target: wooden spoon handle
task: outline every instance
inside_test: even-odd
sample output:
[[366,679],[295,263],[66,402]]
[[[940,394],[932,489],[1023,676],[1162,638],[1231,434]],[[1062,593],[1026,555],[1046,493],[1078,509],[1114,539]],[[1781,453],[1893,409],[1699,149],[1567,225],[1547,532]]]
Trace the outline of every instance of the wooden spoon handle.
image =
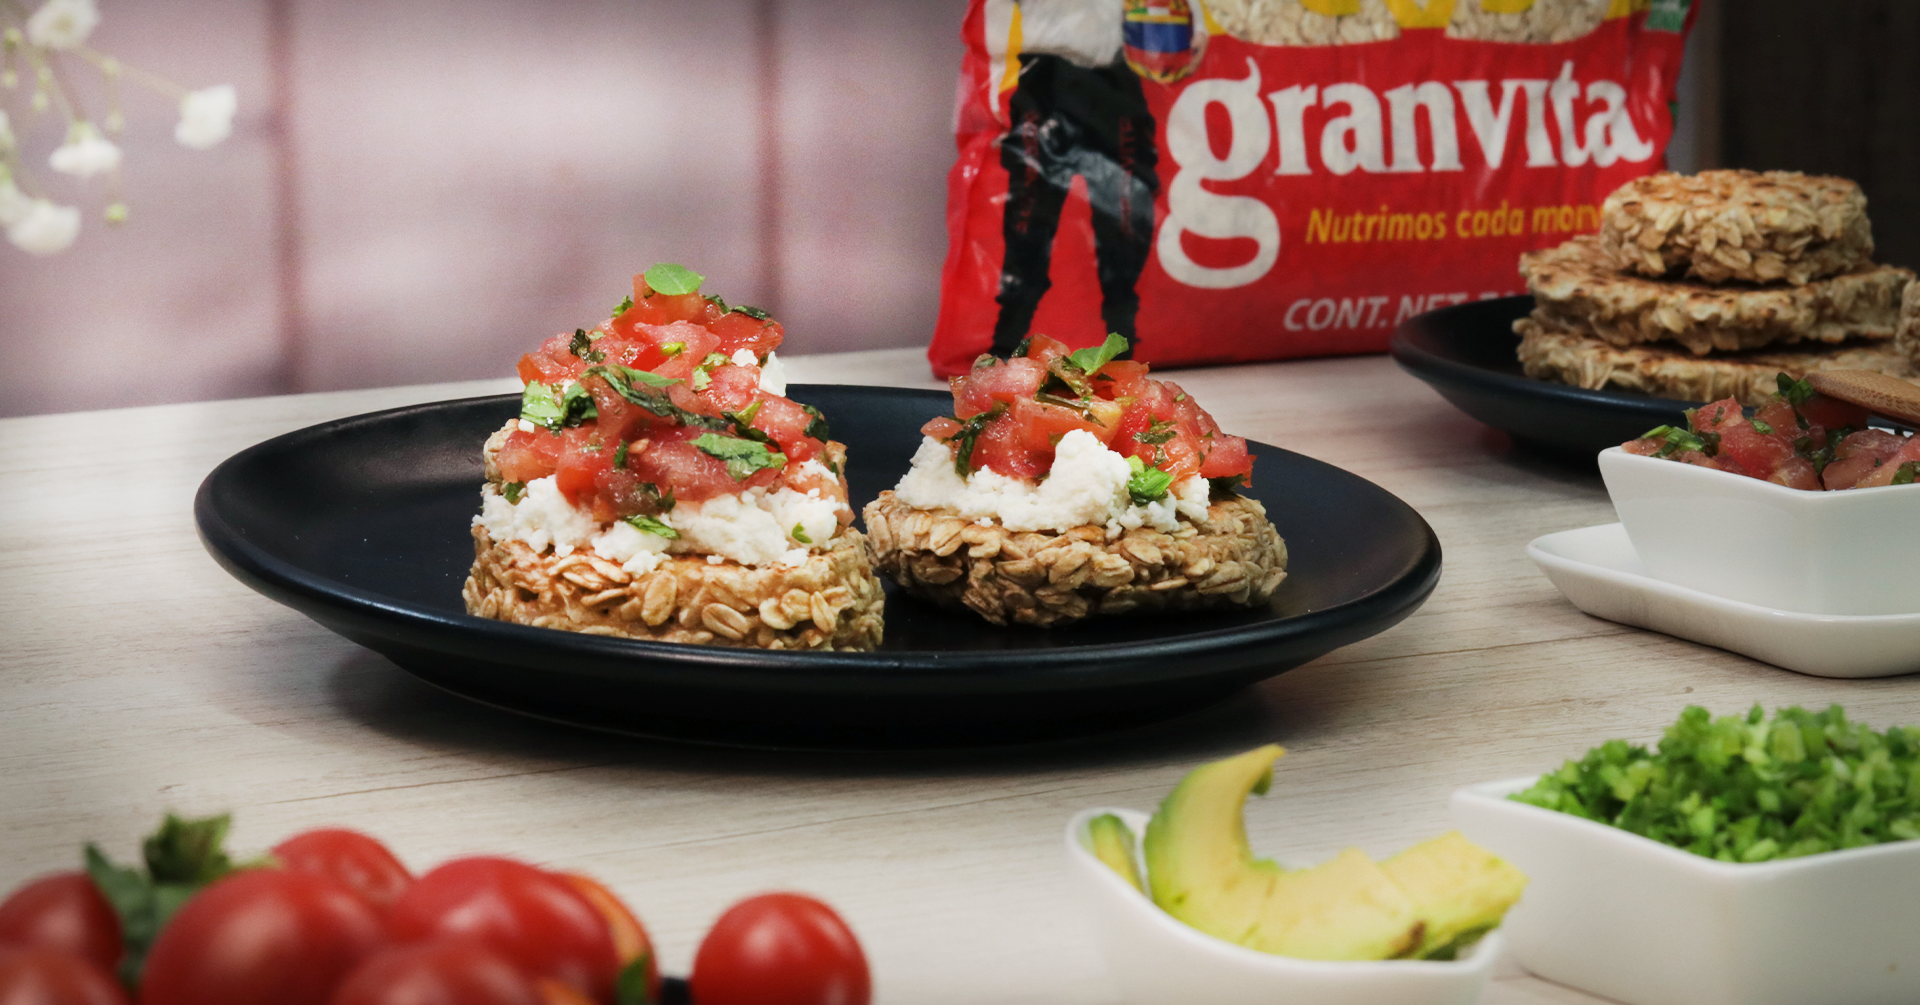
[[1909,425],[1920,425],[1920,387],[1895,377],[1876,372],[1851,370],[1809,372],[1807,379],[1814,390],[1824,395],[1861,406],[1875,413]]

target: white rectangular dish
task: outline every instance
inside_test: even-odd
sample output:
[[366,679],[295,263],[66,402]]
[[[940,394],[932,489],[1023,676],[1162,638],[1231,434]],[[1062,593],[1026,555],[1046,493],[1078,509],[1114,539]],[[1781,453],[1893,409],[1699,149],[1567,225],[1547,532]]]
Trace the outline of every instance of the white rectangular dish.
[[1896,615],[1920,611],[1920,486],[1909,485],[1830,491],[1793,489],[1757,479],[1670,460],[1634,455],[1615,447],[1598,453],[1599,468],[1616,511],[1647,571],[1657,579],[1720,597],[1784,611],[1832,615]]
[[1507,800],[1534,781],[1533,777],[1469,786],[1451,797],[1451,820],[1465,835],[1525,871],[1532,881],[1501,927],[1514,961],[1541,977],[1633,1005],[1912,1005],[1920,1000],[1920,840],[1751,864],[1723,863],[1586,819]]
[[1801,614],[1725,599],[1659,580],[1649,575],[1620,523],[1547,534],[1527,544],[1527,554],[1571,603],[1586,614],[1731,651],[1798,673],[1835,678],[1885,677],[1920,671],[1920,614],[1860,616]]

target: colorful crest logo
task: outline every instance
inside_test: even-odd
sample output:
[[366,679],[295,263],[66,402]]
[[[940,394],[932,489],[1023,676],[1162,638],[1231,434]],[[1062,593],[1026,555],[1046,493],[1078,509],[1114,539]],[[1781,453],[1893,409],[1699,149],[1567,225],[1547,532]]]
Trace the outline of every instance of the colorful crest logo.
[[1123,36],[1125,57],[1130,67],[1141,77],[1165,83],[1177,81],[1191,74],[1197,66],[1208,38],[1203,23],[1197,25],[1193,6],[1186,0],[1126,0]]

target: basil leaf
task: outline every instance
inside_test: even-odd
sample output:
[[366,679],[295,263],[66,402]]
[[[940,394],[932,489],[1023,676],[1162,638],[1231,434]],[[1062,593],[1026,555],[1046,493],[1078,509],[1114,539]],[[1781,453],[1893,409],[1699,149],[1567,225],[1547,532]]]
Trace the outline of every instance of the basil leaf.
[[1160,445],[1171,441],[1177,434],[1175,428],[1176,424],[1170,420],[1150,419],[1150,425],[1148,429],[1134,434],[1133,439],[1143,444],[1152,445]]
[[641,483],[640,488],[642,492],[657,509],[664,513],[669,513],[676,507],[676,500],[671,490],[663,494],[654,483]]
[[598,418],[597,406],[591,394],[578,381],[568,385],[561,399],[561,427],[572,427],[582,425],[586,420]]
[[1902,462],[1889,484],[1896,485],[1914,484],[1916,475],[1920,475],[1920,462],[1912,461]]
[[798,543],[810,545],[813,543],[812,539],[807,535],[802,524],[796,523],[792,529],[790,537]]
[[617,317],[632,309],[634,305],[633,299],[630,295],[625,297],[621,303],[617,305],[613,312],[613,317]]
[[1127,484],[1129,494],[1135,504],[1140,505],[1158,501],[1167,495],[1174,480],[1172,475],[1155,467],[1147,466],[1138,456],[1129,456],[1128,463],[1133,472]]
[[569,345],[569,352],[577,357],[596,363],[605,361],[605,353],[591,348],[593,340],[598,336],[588,334],[584,329],[577,329]]
[[506,482],[502,487],[502,494],[510,504],[517,504],[524,493],[526,487],[524,482]]
[[646,270],[644,277],[647,284],[654,292],[669,295],[683,295],[697,292],[705,277],[675,263],[659,263]]
[[627,466],[630,444],[626,441],[622,440],[616,450],[611,465],[616,469],[624,470]]
[[[1008,359],[1025,357],[1031,348],[1032,336],[1028,335],[1020,340],[1009,355]],[[992,355],[987,355],[986,358],[993,359]],[[977,360],[975,366],[979,365]]]
[[565,413],[560,401],[553,388],[542,382],[534,381],[527,384],[523,390],[521,420],[556,431],[560,428],[561,421]]
[[765,443],[714,433],[706,433],[692,441],[694,446],[710,456],[725,461],[728,474],[737,481],[744,481],[758,471],[765,469],[778,469],[786,464],[785,454],[771,450]]
[[803,435],[825,442],[831,438],[830,428],[822,413],[816,407],[804,404],[800,406],[812,419],[803,432]]
[[1756,431],[1764,435],[1771,435],[1774,431],[1773,427],[1769,424],[1756,418],[1750,420],[1750,423]]
[[1782,398],[1797,408],[1811,398],[1815,392],[1807,379],[1794,380],[1787,373],[1781,372],[1776,375],[1776,383]]
[[767,433],[752,427],[752,423],[762,407],[763,402],[757,400],[740,412],[723,412],[723,416],[733,423],[734,433],[744,439],[766,444],[777,450],[779,444]]
[[727,313],[731,311],[723,298],[718,295],[710,294],[706,294],[702,297],[710,303],[720,308],[723,313]]
[[674,419],[685,425],[714,430],[730,429],[730,424],[723,419],[689,411],[674,404],[668,396],[657,389],[680,383],[679,378],[672,378],[615,364],[589,367],[581,377],[597,377],[606,381],[611,388],[626,400],[660,417]]
[[741,313],[755,320],[765,322],[772,321],[769,313],[761,309],[745,305],[736,305],[731,308],[729,313]]
[[1699,435],[1676,427],[1663,425],[1648,431],[1642,439],[1660,439],[1664,445],[1651,456],[1665,458],[1682,451],[1697,451],[1711,455],[1714,451],[1713,447],[1717,447],[1718,437],[1714,435],[1714,441],[1711,445]]
[[1250,487],[1247,475],[1233,475],[1208,479],[1210,487],[1210,495],[1224,495],[1237,494],[1239,489]]
[[971,457],[979,436],[990,422],[1007,411],[1006,402],[996,402],[992,408],[984,412],[978,413],[961,422],[961,428],[943,441],[957,445],[954,468],[957,474],[964,479],[972,473]]
[[1107,364],[1128,350],[1129,344],[1126,338],[1115,332],[1110,332],[1101,346],[1078,350],[1068,354],[1068,358],[1086,374],[1090,377]]
[[624,522],[642,532],[652,534],[669,540],[677,539],[681,536],[677,530],[653,516],[644,514],[630,516],[623,518]]

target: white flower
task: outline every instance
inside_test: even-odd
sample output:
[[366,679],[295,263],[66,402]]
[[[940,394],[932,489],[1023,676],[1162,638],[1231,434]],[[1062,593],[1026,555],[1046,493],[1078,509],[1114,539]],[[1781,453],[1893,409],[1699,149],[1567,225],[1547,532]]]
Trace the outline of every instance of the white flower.
[[89,122],[82,121],[74,125],[69,131],[67,142],[54,150],[48,161],[55,171],[85,178],[112,171],[120,167],[122,152],[115,144],[101,136],[96,128]]
[[7,237],[13,244],[30,253],[41,256],[55,254],[68,248],[77,237],[80,227],[80,214],[77,207],[57,206],[45,199],[37,199],[32,201],[24,217],[7,226]]
[[233,85],[219,85],[190,92],[181,101],[181,116],[174,133],[177,142],[192,149],[203,150],[212,147],[228,137],[232,130],[232,120],[237,108],[237,94]]
[[[10,178],[5,178],[0,184],[0,227],[10,227],[26,218],[33,206],[33,200],[25,195]],[[0,175],[5,174],[5,168],[0,166]]]
[[28,39],[33,45],[53,49],[70,49],[83,44],[100,19],[94,0],[47,0],[27,21],[26,30]]

